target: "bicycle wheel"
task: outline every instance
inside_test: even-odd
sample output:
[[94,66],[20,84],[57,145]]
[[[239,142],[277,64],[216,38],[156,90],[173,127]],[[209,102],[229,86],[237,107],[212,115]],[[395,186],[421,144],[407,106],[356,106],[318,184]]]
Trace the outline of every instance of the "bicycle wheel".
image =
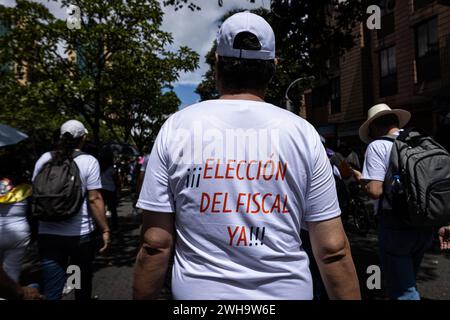
[[356,204],[355,209],[353,213],[354,224],[359,234],[363,236],[367,235],[368,231],[369,231],[370,227],[369,213],[366,206],[363,202],[357,201]]

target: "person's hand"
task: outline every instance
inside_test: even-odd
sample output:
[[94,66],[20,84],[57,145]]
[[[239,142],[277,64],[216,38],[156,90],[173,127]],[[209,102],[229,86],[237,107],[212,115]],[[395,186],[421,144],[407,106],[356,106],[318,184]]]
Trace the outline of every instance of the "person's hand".
[[43,295],[41,295],[39,291],[35,288],[29,287],[22,287],[21,294],[21,298],[24,300],[41,300],[45,299]]
[[354,178],[355,178],[357,182],[360,182],[362,179],[362,173],[357,170],[353,169],[352,168]]
[[441,250],[450,250],[450,226],[444,226],[446,227],[441,227],[438,232],[439,237],[440,245]]
[[102,237],[103,245],[99,252],[102,254],[106,253],[106,252],[110,247],[111,242],[110,235],[110,230],[106,230],[102,232]]

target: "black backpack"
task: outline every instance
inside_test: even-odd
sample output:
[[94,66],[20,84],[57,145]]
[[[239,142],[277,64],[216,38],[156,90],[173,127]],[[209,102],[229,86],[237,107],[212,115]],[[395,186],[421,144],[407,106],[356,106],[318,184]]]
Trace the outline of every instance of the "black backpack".
[[440,145],[434,141],[431,137],[416,129],[410,129],[399,132],[400,134],[396,139],[391,136],[380,138],[394,143],[390,156],[389,165],[383,187],[383,197],[392,207],[394,216],[403,224],[410,227],[439,227],[450,223],[450,154]]
[[[78,214],[84,201],[85,196],[83,195],[82,186],[79,169],[74,159],[84,153],[76,150],[72,155],[72,157],[65,160],[59,164],[52,160],[47,162],[36,176],[33,182],[32,209],[32,216],[41,221],[54,221],[54,222],[66,220]],[[55,153],[51,153],[53,159]]]

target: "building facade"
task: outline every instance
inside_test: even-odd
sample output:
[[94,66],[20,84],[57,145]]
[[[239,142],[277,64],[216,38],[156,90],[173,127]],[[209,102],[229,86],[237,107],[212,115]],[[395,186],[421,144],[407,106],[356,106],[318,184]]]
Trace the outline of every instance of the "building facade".
[[342,140],[354,145],[361,144],[358,137],[358,128],[366,118],[367,110],[372,106],[379,103],[386,103],[392,108],[402,108],[410,111],[413,115],[410,125],[422,128],[442,141],[450,138],[450,5],[449,1],[429,0],[381,0],[381,30],[370,30],[362,22],[354,29],[357,45],[340,57],[330,57],[327,79],[320,79],[314,88],[305,92],[303,116],[307,118],[317,129],[324,136],[335,146]]

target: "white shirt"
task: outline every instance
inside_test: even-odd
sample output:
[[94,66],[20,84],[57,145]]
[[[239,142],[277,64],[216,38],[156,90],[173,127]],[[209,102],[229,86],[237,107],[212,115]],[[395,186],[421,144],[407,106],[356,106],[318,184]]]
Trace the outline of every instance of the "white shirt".
[[27,200],[22,201],[10,204],[0,204],[0,235],[4,235],[9,232],[23,232],[27,233],[31,231],[27,220],[27,212],[28,204]]
[[[100,170],[98,161],[91,155],[84,154],[75,158],[75,162],[79,168],[83,191],[86,196],[79,213],[73,217],[60,222],[39,222],[39,234],[48,234],[68,236],[78,236],[88,234],[95,230],[95,226],[93,218],[89,212],[87,200],[87,191],[92,190],[97,190],[102,188],[100,176]],[[51,154],[48,152],[43,154],[36,164],[33,175],[33,180],[44,165],[46,163],[51,159]]]
[[[267,103],[243,100],[213,100],[196,104],[176,113],[166,121],[159,134],[153,147],[139,200],[137,206],[145,210],[157,212],[175,213],[176,242],[175,261],[172,280],[172,290],[175,299],[312,299],[312,285],[308,258],[302,247],[300,231],[305,222],[321,221],[340,216],[340,211],[331,166],[316,130],[307,122],[294,114]],[[247,146],[242,145],[248,136],[261,138],[255,142],[248,142]],[[264,133],[269,133],[267,140],[271,147],[264,148]],[[254,148],[260,146],[257,153]]]
[[144,157],[142,165],[140,168],[141,173],[142,172],[145,172],[147,168],[148,163],[150,155],[151,154],[146,154]]
[[[385,140],[376,140],[370,143],[366,151],[362,174],[362,179],[370,181],[371,180],[384,182],[385,178],[389,165],[390,156],[393,145],[393,142]],[[383,210],[389,210],[393,208],[386,202],[388,201],[383,201]],[[377,201],[373,204],[375,204],[376,212],[378,211],[379,201]],[[396,135],[400,134],[397,131]]]

